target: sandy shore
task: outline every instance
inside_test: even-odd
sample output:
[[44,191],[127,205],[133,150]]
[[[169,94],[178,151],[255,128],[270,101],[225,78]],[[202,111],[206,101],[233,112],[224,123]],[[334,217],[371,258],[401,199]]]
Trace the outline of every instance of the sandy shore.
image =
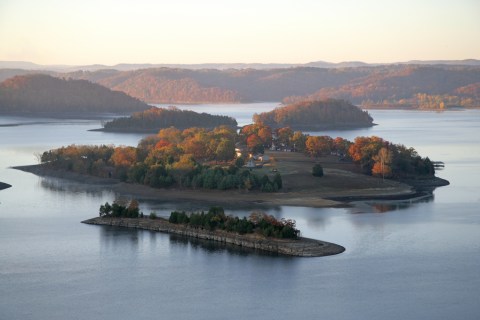
[[[208,203],[208,205],[239,206],[295,206],[318,207],[341,207],[352,201],[371,199],[391,200],[418,197],[419,192],[411,185],[393,181],[382,183],[377,180],[370,181],[369,177],[361,175],[351,177],[350,186],[354,180],[359,184],[351,188],[345,188],[345,186],[335,188],[317,187],[299,189],[285,188],[280,192],[272,193],[239,190],[231,191],[180,189],[156,189],[141,185],[121,182],[115,179],[101,178],[53,169],[39,165],[13,167],[16,169],[42,176],[46,176],[67,179],[90,185],[93,187],[111,190],[123,196],[133,197],[140,200],[154,200],[170,202],[193,202]],[[336,173],[332,171],[332,176]]]

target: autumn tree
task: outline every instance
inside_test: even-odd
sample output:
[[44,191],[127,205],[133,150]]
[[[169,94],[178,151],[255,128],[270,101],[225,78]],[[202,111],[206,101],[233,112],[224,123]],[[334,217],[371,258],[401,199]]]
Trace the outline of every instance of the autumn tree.
[[334,151],[339,155],[343,156],[348,155],[348,151],[352,143],[348,140],[340,137],[336,137],[333,141],[333,151]]
[[128,167],[132,165],[136,162],[136,148],[134,147],[116,147],[112,156],[111,155],[111,160],[115,166],[122,167]]
[[225,138],[223,138],[218,144],[218,145],[215,152],[215,158],[220,161],[226,161],[231,160],[234,158],[235,154],[235,146],[232,140]]
[[289,127],[285,127],[278,129],[276,133],[277,133],[277,139],[278,143],[287,147],[291,146],[290,145],[291,139],[293,136],[293,132],[291,128]]
[[370,137],[359,137],[355,138],[354,143],[350,146],[349,150],[349,154],[353,161],[359,163],[362,168],[364,172],[370,174],[374,164],[373,156],[377,155],[380,149],[389,144],[381,138],[374,136]]
[[304,134],[300,131],[295,131],[292,137],[291,138],[291,142],[294,148],[294,151],[299,152],[304,152],[307,138],[307,135]]
[[383,147],[379,150],[378,154],[372,157],[375,162],[372,169],[372,175],[381,176],[383,180],[384,179],[391,176],[392,172],[390,165],[392,160],[393,155],[391,151],[384,147]]
[[255,134],[252,134],[248,136],[246,143],[249,150],[254,153],[263,153],[264,149],[263,145],[263,141]]
[[329,153],[332,147],[332,138],[327,136],[310,136],[306,138],[305,147],[306,151],[310,156],[314,157],[318,157],[322,155],[327,154]]

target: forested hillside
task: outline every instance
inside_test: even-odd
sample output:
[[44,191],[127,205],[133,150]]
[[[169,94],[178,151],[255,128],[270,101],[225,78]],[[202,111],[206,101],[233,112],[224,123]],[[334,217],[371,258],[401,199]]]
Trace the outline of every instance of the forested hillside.
[[[266,102],[281,101],[291,103],[306,100],[322,100],[328,98],[343,99],[366,108],[376,108],[447,109],[453,107],[480,108],[480,67],[467,65],[384,65],[375,66],[340,67],[336,68],[300,67],[269,69],[205,69],[153,68],[125,71],[109,69],[94,71],[78,71],[67,73],[47,73],[63,78],[87,80],[116,91],[120,91],[147,103],[215,103]],[[30,72],[24,70],[0,69],[0,79],[18,73]]]
[[57,78],[42,74],[33,74],[35,75],[16,76],[6,80],[0,84],[0,112],[8,114],[22,114],[49,113],[52,115],[58,115],[61,113],[127,113],[149,109],[151,107],[137,99],[131,97],[122,92],[116,92],[99,85],[83,80],[66,80]]
[[452,107],[480,107],[478,88],[480,81],[480,67],[472,66],[450,66],[390,65],[374,67],[355,67],[330,69],[305,67],[259,70],[253,69],[229,69],[225,70],[207,69],[196,70],[163,68],[128,71],[103,70],[94,72],[73,72],[65,75],[77,79],[85,79],[96,82],[114,90],[119,90],[148,103],[209,103],[232,102],[279,101],[289,103],[307,99],[314,100],[329,98],[345,99],[364,107],[432,108],[437,109]]
[[445,109],[449,107],[464,107],[469,108],[480,107],[480,68],[457,67],[445,68],[427,66],[406,66],[401,68],[381,69],[362,79],[355,80],[341,86],[325,87],[308,96],[285,98],[285,102],[292,102],[307,99],[312,100],[330,98],[346,99],[364,107],[393,107],[427,109]]

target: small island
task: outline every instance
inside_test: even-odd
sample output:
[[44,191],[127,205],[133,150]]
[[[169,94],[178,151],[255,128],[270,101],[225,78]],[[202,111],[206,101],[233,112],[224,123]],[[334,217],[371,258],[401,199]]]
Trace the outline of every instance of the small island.
[[332,129],[347,129],[369,127],[373,126],[373,118],[366,112],[346,101],[333,99],[325,99],[327,100],[301,101],[285,106],[277,108],[271,111],[258,114],[254,114],[253,119],[254,123],[262,123],[274,128],[289,127],[296,130],[308,131],[309,130]]
[[219,207],[213,207],[206,213],[198,213],[172,212],[168,220],[156,217],[154,213],[150,214],[148,218],[139,213],[137,201],[133,200],[128,203],[107,203],[101,206],[99,212],[99,217],[82,221],[82,223],[96,225],[105,225],[149,230],[175,234],[183,236],[220,242],[282,255],[305,257],[318,257],[338,254],[344,252],[345,248],[336,244],[323,241],[300,237],[300,231],[295,228],[295,220],[280,220],[260,212],[253,212],[248,219],[229,216],[225,215],[223,208]]
[[92,131],[124,132],[155,133],[164,128],[174,127],[182,130],[188,128],[194,127],[209,128],[211,129],[223,125],[234,128],[237,128],[237,121],[231,117],[219,115],[213,115],[206,113],[199,113],[188,110],[181,110],[173,106],[166,108],[159,108],[153,107],[142,112],[137,112],[128,117],[123,117],[114,119],[103,124],[103,128]]

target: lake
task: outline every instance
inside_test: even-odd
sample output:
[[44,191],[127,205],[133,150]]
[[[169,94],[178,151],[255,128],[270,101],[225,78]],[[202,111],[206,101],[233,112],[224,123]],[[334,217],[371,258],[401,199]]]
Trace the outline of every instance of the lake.
[[[295,219],[304,236],[335,242],[346,247],[346,252],[335,256],[316,258],[297,258],[276,256],[146,231],[84,225],[80,221],[97,215],[99,204],[113,201],[118,195],[109,190],[54,178],[43,178],[8,168],[12,166],[37,163],[36,154],[52,148],[70,144],[101,144],[136,145],[142,135],[86,131],[101,126],[98,120],[61,120],[0,117],[0,125],[20,124],[16,126],[0,126],[0,180],[14,186],[0,192],[0,319],[283,319],[478,319],[480,315],[480,209],[480,110],[447,112],[389,111],[375,110],[370,112],[378,125],[371,128],[345,131],[326,131],[313,134],[348,137],[375,135],[416,149],[422,155],[447,164],[437,175],[450,181],[451,185],[435,190],[433,197],[416,202],[383,203],[374,201],[347,208],[274,207],[265,209],[271,215]],[[235,116],[241,125],[248,123],[253,113],[271,110],[277,103],[270,104],[179,106],[199,111]],[[172,209],[198,208],[199,204],[152,202],[141,202],[141,209],[146,213],[155,210],[159,215],[167,216]],[[248,215],[249,209],[230,207],[226,212],[240,216]]]

